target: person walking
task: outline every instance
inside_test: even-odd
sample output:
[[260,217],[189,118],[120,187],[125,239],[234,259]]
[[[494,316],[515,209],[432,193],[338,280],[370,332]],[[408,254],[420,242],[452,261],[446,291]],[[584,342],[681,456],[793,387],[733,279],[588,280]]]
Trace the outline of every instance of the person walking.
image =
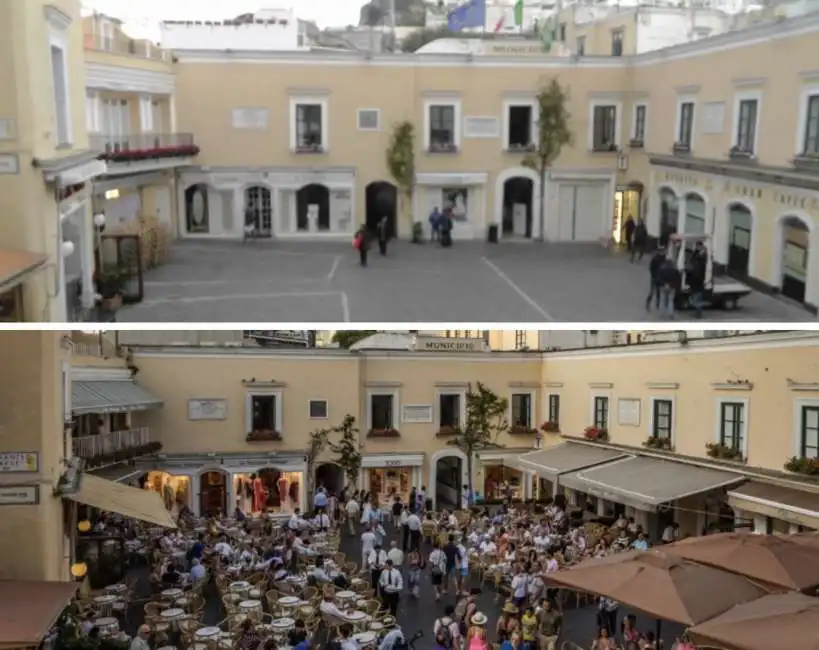
[[420,518],[417,513],[413,512],[407,516],[407,526],[409,534],[409,541],[410,549],[420,551],[420,546],[422,527],[422,523]]
[[434,242],[436,241],[440,241],[440,232],[442,216],[437,205],[435,206],[429,216],[429,221],[431,232],[431,236],[430,241]]
[[400,515],[399,521],[401,529],[401,544],[402,550],[406,553],[409,547],[409,538],[410,538],[408,522],[410,514],[408,506],[403,506]]
[[367,526],[361,536],[362,554],[362,568],[367,568],[370,555],[376,544],[376,537],[370,528],[370,526]]
[[384,568],[381,572],[378,584],[384,605],[389,611],[392,616],[397,616],[398,609],[400,598],[400,593],[403,588],[403,579],[400,571],[395,568],[392,559],[386,559]]
[[379,220],[377,228],[377,236],[379,252],[381,256],[386,256],[389,239],[389,226],[387,217],[385,216]]
[[649,264],[650,288],[645,303],[646,310],[650,312],[652,302],[655,302],[655,308],[659,311],[660,305],[660,288],[659,277],[660,271],[666,260],[666,253],[665,249],[659,248],[654,254]]
[[681,274],[672,260],[666,259],[660,269],[658,275],[658,280],[660,296],[660,309],[663,316],[668,319],[673,319],[675,315],[676,301],[676,295],[680,288],[681,280]]
[[690,293],[689,304],[695,311],[695,318],[701,319],[703,315],[703,308],[705,304],[704,298],[707,264],[707,254],[703,242],[697,241],[686,271],[686,277],[688,288]]
[[444,581],[446,573],[446,557],[437,542],[429,557],[429,564],[431,568],[431,582],[436,594],[435,598],[437,602],[441,597],[444,592]]
[[353,247],[358,250],[359,254],[360,264],[363,267],[367,267],[369,243],[369,237],[366,225],[362,225],[357,232],[353,240]]
[[371,574],[371,586],[378,593],[381,575],[385,567],[388,560],[387,554],[383,549],[380,544],[376,543],[374,547],[369,553],[367,559],[367,565]]
[[407,585],[411,596],[418,598],[420,589],[420,580],[422,571],[424,567],[423,558],[418,550],[411,550],[407,557]]
[[355,536],[356,532],[355,527],[355,522],[357,521],[360,510],[359,504],[354,494],[348,500],[345,507],[349,533],[350,536]]
[[637,219],[632,236],[631,253],[631,262],[640,261],[644,255],[648,239],[648,234],[645,222],[641,219]]
[[633,262],[633,238],[636,226],[635,220],[630,213],[623,225],[623,233],[627,251],[631,255],[631,259]]

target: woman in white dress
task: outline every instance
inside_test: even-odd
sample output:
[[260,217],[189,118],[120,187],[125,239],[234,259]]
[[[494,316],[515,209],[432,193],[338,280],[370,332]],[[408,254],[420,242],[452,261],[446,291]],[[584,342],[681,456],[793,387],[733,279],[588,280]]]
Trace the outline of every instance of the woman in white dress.
[[360,523],[365,524],[370,523],[371,519],[372,507],[371,501],[369,496],[366,496],[362,509],[362,513]]

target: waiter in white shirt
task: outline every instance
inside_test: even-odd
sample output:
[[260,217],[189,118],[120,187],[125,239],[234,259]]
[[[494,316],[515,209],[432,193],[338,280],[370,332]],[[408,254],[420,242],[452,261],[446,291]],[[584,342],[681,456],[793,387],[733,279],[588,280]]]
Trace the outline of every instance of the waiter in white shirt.
[[392,541],[390,550],[388,553],[388,558],[392,563],[395,568],[399,570],[403,564],[404,558],[404,554],[401,549],[398,548],[396,541]]
[[421,529],[421,521],[418,515],[414,513],[410,513],[407,519],[407,526],[409,531],[410,541],[410,550],[416,550],[420,551]]
[[403,580],[400,571],[395,568],[392,561],[387,558],[384,570],[380,573],[379,585],[384,606],[389,609],[391,616],[397,616],[400,594],[403,587]]
[[376,541],[376,537],[368,525],[367,527],[361,535],[362,555],[362,568],[366,568],[368,565],[369,554],[375,546]]
[[367,559],[367,565],[371,573],[371,580],[372,588],[377,591],[379,587],[381,574],[388,561],[388,555],[382,548],[380,544],[376,544],[374,548],[369,553]]
[[359,502],[352,496],[347,502],[345,509],[346,511],[349,533],[351,536],[355,535],[355,522],[357,521],[360,510]]

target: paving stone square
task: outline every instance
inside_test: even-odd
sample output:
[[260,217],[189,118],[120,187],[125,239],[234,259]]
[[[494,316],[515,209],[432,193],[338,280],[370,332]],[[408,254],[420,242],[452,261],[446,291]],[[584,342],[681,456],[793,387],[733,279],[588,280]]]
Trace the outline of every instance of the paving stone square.
[[[173,244],[167,264],[146,273],[144,302],[124,307],[117,315],[117,322],[253,322],[299,323],[367,322],[613,322],[660,321],[658,314],[644,310],[644,301],[648,288],[648,259],[632,265],[624,255],[596,245],[564,244],[456,242],[449,250],[433,244],[415,245],[405,242],[393,242],[385,258],[373,249],[367,269],[359,266],[357,254],[348,242],[217,242],[183,241]],[[737,311],[706,311],[706,322],[811,322],[817,318],[797,305],[757,292],[744,299]],[[692,322],[691,314],[679,314],[677,321]]]

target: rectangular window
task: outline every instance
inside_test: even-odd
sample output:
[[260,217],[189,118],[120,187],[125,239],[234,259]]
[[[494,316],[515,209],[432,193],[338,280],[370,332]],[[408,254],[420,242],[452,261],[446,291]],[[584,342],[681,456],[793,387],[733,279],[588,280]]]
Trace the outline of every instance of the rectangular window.
[[801,411],[800,434],[800,456],[803,458],[819,458],[819,406],[803,406]]
[[512,413],[512,419],[511,426],[528,429],[532,428],[532,416],[531,412],[532,398],[531,393],[516,393],[512,395],[511,403]]
[[521,149],[531,146],[533,139],[533,108],[529,105],[514,105],[508,107],[508,148],[513,150],[516,149]]
[[804,139],[804,154],[819,154],[819,95],[813,95],[808,98],[806,121]]
[[380,127],[380,111],[377,109],[360,109],[358,112],[358,129],[364,131],[377,131]]
[[744,442],[743,437],[745,414],[745,404],[741,402],[722,402],[720,405],[720,435],[719,444],[735,451],[740,452],[744,449]]
[[624,34],[622,29],[618,29],[611,32],[611,55],[615,57],[620,57],[623,53],[623,38]]
[[593,116],[593,150],[598,151],[608,151],[613,149],[616,145],[616,124],[617,110],[616,106],[595,106]]
[[296,107],[296,147],[297,151],[321,151],[323,143],[322,122],[322,104],[298,104]]
[[327,400],[319,399],[310,399],[308,410],[310,419],[328,419],[328,404]]
[[758,104],[757,99],[749,99],[740,101],[738,119],[736,144],[737,148],[744,152],[753,153],[755,149],[756,127]]
[[461,412],[461,395],[456,393],[454,394],[447,393],[439,395],[439,428],[447,427],[456,429],[461,426],[460,418]]
[[577,56],[585,56],[585,51],[586,39],[585,35],[580,37],[577,37],[576,42],[576,52]]
[[548,397],[548,422],[552,423],[559,426],[560,420],[560,394],[550,394]]
[[609,415],[609,398],[606,396],[596,396],[594,399],[594,419],[593,426],[599,429],[608,429]]
[[652,407],[653,409],[652,427],[651,436],[658,439],[671,441],[672,437],[673,409],[673,404],[672,400],[658,399],[653,401]]
[[685,102],[680,105],[680,119],[678,137],[677,143],[691,148],[693,131],[695,102]]
[[431,151],[449,151],[454,149],[456,145],[455,140],[455,106],[451,105],[431,105],[429,108],[429,123],[430,127],[429,140]]
[[272,431],[276,431],[277,423],[277,411],[278,407],[276,395],[253,395],[251,398],[251,420],[252,432]]
[[515,330],[515,349],[519,350],[526,347],[526,330]]
[[635,109],[634,139],[639,142],[644,143],[646,122],[647,107],[644,105],[637,105]]
[[51,56],[52,79],[54,96],[55,124],[55,137],[57,146],[65,146],[71,144],[69,101],[67,75],[67,60],[63,48],[52,45],[50,50]]
[[370,398],[370,414],[371,428],[375,430],[382,430],[393,429],[395,425],[394,414],[394,399],[392,394],[373,394]]

